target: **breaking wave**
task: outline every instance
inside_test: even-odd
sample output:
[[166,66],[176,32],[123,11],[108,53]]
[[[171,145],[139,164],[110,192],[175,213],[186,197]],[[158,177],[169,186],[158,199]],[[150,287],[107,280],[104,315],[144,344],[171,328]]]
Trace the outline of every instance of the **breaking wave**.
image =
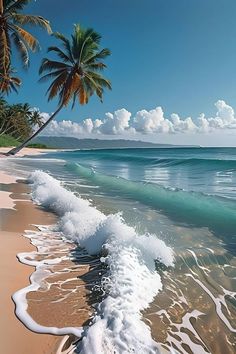
[[[197,156],[193,157],[188,156],[186,157],[182,157],[178,156],[174,157],[157,157],[156,154],[157,149],[147,149],[148,155],[143,152],[146,149],[102,149],[93,151],[91,150],[82,150],[71,152],[71,157],[81,159],[82,161],[88,158],[96,161],[125,162],[133,164],[139,164],[146,167],[149,166],[163,167],[186,166],[193,168],[197,168],[202,167],[212,168],[229,169],[236,170],[236,158],[218,158],[198,157]],[[158,151],[162,151],[162,149],[158,149]],[[184,151],[182,148],[180,151]]]
[[100,173],[76,163],[68,163],[67,168],[97,185],[102,186],[111,190],[118,192],[126,197],[134,199],[159,210],[175,220],[181,222],[188,223],[195,226],[206,227],[226,238],[235,234],[236,224],[236,212],[235,203],[227,198],[204,194],[205,193],[186,191],[175,188],[166,188],[156,184],[137,182],[114,176]]
[[41,171],[36,171],[31,174],[29,181],[32,185],[32,197],[36,203],[55,212],[59,217],[58,230],[62,232],[65,237],[76,242],[91,255],[99,255],[101,262],[107,270],[101,277],[101,288],[104,294],[103,300],[95,306],[95,315],[89,326],[83,329],[82,338],[77,350],[82,353],[128,353],[132,352],[143,353],[159,353],[159,345],[152,339],[150,329],[142,320],[142,311],[148,307],[162,288],[161,278],[156,269],[155,261],[157,260],[167,266],[174,266],[174,257],[172,249],[165,245],[163,241],[158,239],[156,235],[146,234],[141,235],[137,234],[134,228],[127,225],[120,214],[105,215],[94,207],[88,201],[76,196],[71,192],[65,189],[58,180]]

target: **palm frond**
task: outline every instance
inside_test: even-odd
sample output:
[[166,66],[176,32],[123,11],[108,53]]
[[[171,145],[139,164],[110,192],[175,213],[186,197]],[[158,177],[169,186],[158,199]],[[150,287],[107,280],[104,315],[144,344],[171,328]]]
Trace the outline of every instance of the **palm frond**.
[[102,87],[109,88],[107,89],[111,90],[111,82],[109,80],[104,78],[104,77],[97,73],[90,71],[88,71],[86,76],[89,77],[91,77],[96,83]]
[[76,73],[72,72],[67,76],[67,80],[65,82],[63,90],[63,95],[61,95],[61,103],[64,103],[62,104],[67,105],[72,97],[73,97],[74,93],[80,90],[81,86],[81,80],[80,75],[79,75],[75,72]]
[[23,41],[20,39],[17,33],[13,32],[11,35],[11,36],[16,47],[17,48],[22,60],[24,67],[28,67],[29,65],[29,56],[27,48]]
[[44,82],[57,76],[58,76],[64,72],[64,69],[60,69],[62,70],[58,70],[44,75],[39,79],[39,82]]
[[29,4],[32,0],[10,0],[6,1],[5,2],[5,11],[8,12],[19,11],[23,9],[27,4]]
[[59,57],[61,59],[65,62],[71,62],[71,61],[70,57],[66,54],[59,48],[55,46],[50,46],[47,51],[49,52],[53,51],[56,52],[56,53]]
[[76,38],[83,40],[82,41],[87,38],[90,38],[92,43],[93,47],[98,47],[100,44],[101,39],[101,35],[97,32],[93,30],[93,28],[84,29],[78,24],[76,25],[74,25],[74,32],[72,36],[73,39],[73,37]]
[[101,51],[93,53],[94,54],[87,58],[85,58],[84,63],[88,64],[96,62],[97,60],[104,59],[109,56],[111,55],[111,51],[107,48],[102,49]]
[[79,63],[82,61],[88,56],[92,55],[92,53],[98,49],[101,36],[90,28],[86,30],[82,29],[79,25],[75,25],[74,30],[74,32],[72,36],[72,49],[73,57],[77,59]]
[[12,76],[13,71],[12,68],[8,68],[8,70],[6,74],[4,76],[1,72],[0,75],[0,92],[1,92],[8,95],[11,91],[15,91],[17,94],[19,88],[21,84],[21,80],[18,77]]
[[62,89],[67,77],[67,74],[64,72],[58,76],[52,83],[49,87],[47,91],[48,95],[49,93],[48,100],[48,101],[52,100],[58,93],[61,89]]
[[90,76],[86,75],[86,81],[85,79],[87,87],[91,88],[90,89],[93,93],[95,92],[98,97],[99,97],[101,102],[102,102],[103,96],[103,90],[95,80]]
[[42,73],[46,71],[50,71],[58,69],[67,69],[67,70],[71,67],[63,62],[61,62],[50,60],[46,58],[44,58],[41,63],[39,70],[39,74],[41,75]]
[[74,63],[75,63],[74,57],[73,56],[71,47],[70,42],[65,36],[58,32],[56,32],[52,34],[56,37],[54,38],[56,38],[62,41],[63,47],[64,47],[66,51],[66,55],[69,57],[71,62]]
[[92,63],[85,66],[87,70],[88,69],[89,71],[93,70],[91,71],[101,71],[105,69],[103,68],[107,68],[107,64],[106,66],[103,62],[97,62],[99,63],[94,62],[96,63]]
[[85,89],[83,87],[79,92],[79,93],[78,95],[80,104],[83,105],[87,103],[88,103],[88,96]]
[[52,32],[50,24],[50,22],[41,16],[31,15],[21,14],[17,13],[13,13],[12,16],[13,21],[21,25],[30,25],[42,27],[43,29],[47,30],[47,31],[50,35]]
[[17,31],[21,38],[29,48],[33,51],[39,50],[40,48],[38,40],[32,35],[27,31],[16,25],[13,25],[14,30]]

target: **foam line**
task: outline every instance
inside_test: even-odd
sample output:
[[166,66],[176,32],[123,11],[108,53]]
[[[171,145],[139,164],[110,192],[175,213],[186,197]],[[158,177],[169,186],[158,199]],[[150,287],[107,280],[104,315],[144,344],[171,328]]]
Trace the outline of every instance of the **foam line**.
[[137,352],[154,354],[159,352],[159,345],[152,339],[150,329],[142,320],[142,311],[149,306],[162,287],[161,278],[155,268],[156,259],[168,266],[173,266],[174,262],[173,251],[154,235],[148,234],[138,235],[135,229],[125,224],[121,214],[105,215],[91,205],[88,201],[76,196],[71,192],[62,187],[59,181],[41,171],[34,171],[28,180],[32,183],[32,195],[35,202],[57,213],[61,217],[57,228],[66,237],[84,247],[90,255],[101,255],[101,260],[108,269],[105,275],[101,279],[101,287],[105,294],[104,298],[96,307],[96,314],[91,323],[82,333],[83,338],[80,342],[78,350],[82,353],[90,353],[97,354],[114,352],[119,353]]

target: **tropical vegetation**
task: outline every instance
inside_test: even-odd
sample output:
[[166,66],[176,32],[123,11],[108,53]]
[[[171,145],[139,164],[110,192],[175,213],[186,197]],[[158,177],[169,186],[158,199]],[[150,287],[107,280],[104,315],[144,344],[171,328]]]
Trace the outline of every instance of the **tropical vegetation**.
[[18,141],[22,141],[29,137],[33,133],[36,128],[40,127],[43,123],[43,119],[39,111],[34,108],[30,107],[29,103],[21,104],[9,104],[2,98],[0,98],[0,136],[10,136],[18,140]]
[[[96,95],[102,102],[104,89],[111,89],[111,84],[109,80],[103,77],[102,72],[106,67],[104,61],[110,54],[109,49],[100,47],[101,37],[97,32],[90,28],[85,30],[79,25],[75,25],[74,30],[70,38],[65,37],[64,35],[58,32],[54,33],[54,37],[59,42],[58,46],[52,46],[47,49],[55,57],[43,59],[38,73],[41,75],[40,82],[51,81],[47,91],[48,101],[58,97],[58,103],[55,111],[46,122],[42,118],[39,111],[31,108],[29,104],[8,104],[4,99],[0,97],[0,139],[8,141],[9,136],[22,142],[7,154],[14,154],[25,146],[45,128],[60,111],[70,103],[72,103],[72,109],[77,102],[82,105],[87,104],[92,96]],[[28,31],[28,25],[43,27],[49,33],[51,33],[50,22],[41,16],[24,13],[25,7],[33,0],[0,0],[0,95],[8,95],[13,91],[17,92],[21,84],[20,80],[13,65],[13,56],[17,50],[24,68],[29,67],[29,50],[36,51],[40,48],[37,38]]]
[[4,134],[0,136],[0,147],[6,147],[17,146],[21,143],[18,140],[11,136],[6,134]]
[[24,25],[39,26],[45,29],[51,34],[50,22],[41,16],[25,14],[22,12],[27,4],[28,4],[33,0],[0,0],[0,90],[2,93],[9,94],[12,90],[16,92],[21,83],[21,80],[15,76],[12,64],[13,48],[14,46],[20,56],[23,66],[27,68],[29,65],[29,50],[36,51],[40,48],[37,38],[24,28]]
[[106,67],[104,60],[111,54],[109,49],[100,47],[101,36],[92,29],[84,29],[75,24],[73,33],[70,39],[59,33],[54,34],[55,38],[59,41],[60,46],[52,46],[48,48],[48,52],[55,54],[57,58],[53,59],[43,58],[39,72],[40,75],[44,74],[40,80],[42,82],[52,80],[47,91],[49,101],[56,97],[58,98],[58,104],[55,111],[48,120],[44,123],[28,138],[19,146],[9,151],[9,154],[15,154],[26,145],[42,131],[55,117],[61,110],[71,102],[73,108],[77,101],[81,105],[87,104],[90,98],[95,94],[102,102],[104,89],[111,89],[111,84],[109,80],[103,77],[101,73]]

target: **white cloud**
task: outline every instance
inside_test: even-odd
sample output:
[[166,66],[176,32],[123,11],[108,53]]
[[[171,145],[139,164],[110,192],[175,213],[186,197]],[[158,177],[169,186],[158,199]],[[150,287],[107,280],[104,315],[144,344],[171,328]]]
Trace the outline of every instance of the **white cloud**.
[[133,122],[133,126],[136,131],[139,132],[147,134],[148,133],[168,133],[173,131],[173,125],[171,121],[167,119],[164,118],[164,113],[161,107],[158,107],[154,109],[149,111],[143,110],[137,112],[134,118]]
[[181,119],[178,114],[174,113],[171,116],[171,120],[173,124],[173,132],[194,132],[198,129],[196,125],[193,121],[191,117],[187,117],[186,119]]
[[[202,113],[198,118],[194,119],[190,117],[182,118],[176,113],[171,114],[170,118],[166,118],[162,108],[158,107],[149,111],[144,109],[137,112],[133,117],[130,112],[123,108],[112,113],[106,113],[104,118],[94,119],[88,118],[79,123],[69,120],[65,120],[58,122],[53,120],[43,133],[45,135],[68,136],[72,136],[77,137],[82,135],[88,137],[88,136],[95,137],[98,135],[112,136],[117,135],[117,136],[132,137],[143,135],[161,134],[185,134],[210,133],[221,130],[236,129],[236,119],[234,109],[223,100],[219,100],[215,103],[216,113],[214,117],[207,117]],[[49,117],[48,113],[43,113],[45,119]]]
[[105,119],[99,121],[100,123],[98,127],[94,127],[95,132],[97,131],[103,134],[122,134],[126,129],[127,131],[130,127],[130,123],[131,113],[126,110],[125,108],[118,110],[113,113],[106,113],[105,115]]
[[232,107],[226,104],[225,101],[221,100],[218,100],[215,104],[215,105],[217,109],[217,113],[216,115],[217,119],[221,119],[222,121],[226,123],[230,123],[234,121],[235,119],[234,111]]
[[50,114],[45,112],[41,112],[40,114],[42,118],[43,122],[45,122],[50,118]]

